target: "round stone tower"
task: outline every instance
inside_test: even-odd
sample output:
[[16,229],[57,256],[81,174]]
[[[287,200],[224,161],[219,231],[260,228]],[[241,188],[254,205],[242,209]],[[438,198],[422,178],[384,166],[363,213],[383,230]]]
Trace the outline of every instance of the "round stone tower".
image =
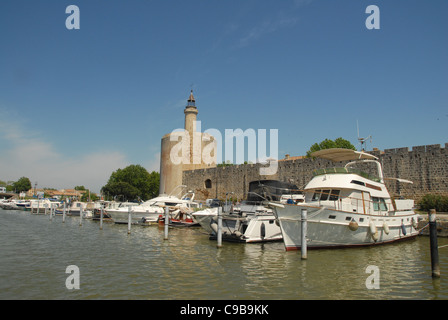
[[[197,132],[197,117],[198,111],[195,104],[195,99],[193,95],[192,90],[187,101],[187,105],[184,110],[185,117],[184,130],[176,130],[163,136],[161,143],[160,172],[160,179],[159,194],[169,194],[175,190],[179,185],[182,185],[182,173],[186,170],[192,170],[212,167],[216,165],[217,150],[216,149],[217,143],[213,136],[201,132]],[[205,149],[212,154],[207,154],[205,158],[210,159],[210,155],[214,161],[204,163],[202,154],[205,147],[211,143],[213,144],[212,148]]]

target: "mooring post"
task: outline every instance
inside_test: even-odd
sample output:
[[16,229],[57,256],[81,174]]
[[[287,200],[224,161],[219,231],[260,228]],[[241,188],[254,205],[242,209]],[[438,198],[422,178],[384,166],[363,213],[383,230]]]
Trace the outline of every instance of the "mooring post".
[[46,202],[44,205],[45,210],[44,208],[44,214],[47,215],[48,204]]
[[52,221],[53,215],[53,205],[51,202],[50,207],[50,221]]
[[62,222],[65,223],[66,211],[66,203],[64,200],[63,209],[63,217]]
[[302,209],[301,212],[301,258],[302,260],[306,260],[307,258],[307,211],[306,209]]
[[128,234],[132,233],[131,232],[131,219],[132,213],[130,205],[128,208]]
[[37,205],[37,209],[36,214],[39,214],[40,208],[40,200],[38,200]]
[[103,209],[101,206],[100,213],[100,230],[104,229],[103,228]]
[[430,209],[429,216],[429,222],[430,244],[431,257],[432,277],[435,278],[439,278],[440,276],[440,270],[438,250],[437,228],[436,217],[436,210],[434,209]]
[[218,219],[217,236],[217,248],[221,248],[222,246],[222,207],[218,207]]
[[82,202],[80,205],[80,221],[79,226],[82,226],[83,213]]
[[167,205],[164,210],[165,210],[165,219],[164,224],[165,222],[164,229],[164,240],[168,240],[168,235],[169,219],[169,208]]

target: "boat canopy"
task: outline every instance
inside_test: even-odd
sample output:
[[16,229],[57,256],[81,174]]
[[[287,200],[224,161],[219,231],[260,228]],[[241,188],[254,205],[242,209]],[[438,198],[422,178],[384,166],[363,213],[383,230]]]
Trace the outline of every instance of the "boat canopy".
[[353,160],[359,160],[364,159],[375,160],[379,159],[375,156],[361,151],[356,151],[351,149],[335,148],[325,149],[317,151],[312,153],[311,156],[325,159],[330,160],[335,162]]

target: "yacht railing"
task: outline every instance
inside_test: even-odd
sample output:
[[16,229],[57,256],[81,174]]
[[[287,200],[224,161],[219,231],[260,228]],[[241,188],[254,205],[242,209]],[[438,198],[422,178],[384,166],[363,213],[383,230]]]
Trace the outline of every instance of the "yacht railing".
[[317,176],[327,174],[356,174],[367,179],[369,179],[376,182],[381,182],[381,179],[377,176],[372,175],[365,172],[359,169],[350,167],[335,167],[331,168],[325,168],[315,169],[313,172],[313,176]]

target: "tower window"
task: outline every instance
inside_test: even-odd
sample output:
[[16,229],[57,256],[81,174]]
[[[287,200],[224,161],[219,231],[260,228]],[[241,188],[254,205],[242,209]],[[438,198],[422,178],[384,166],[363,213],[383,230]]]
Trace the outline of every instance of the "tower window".
[[208,188],[212,188],[212,181],[210,179],[206,179],[208,180],[205,180],[205,188],[210,189]]

